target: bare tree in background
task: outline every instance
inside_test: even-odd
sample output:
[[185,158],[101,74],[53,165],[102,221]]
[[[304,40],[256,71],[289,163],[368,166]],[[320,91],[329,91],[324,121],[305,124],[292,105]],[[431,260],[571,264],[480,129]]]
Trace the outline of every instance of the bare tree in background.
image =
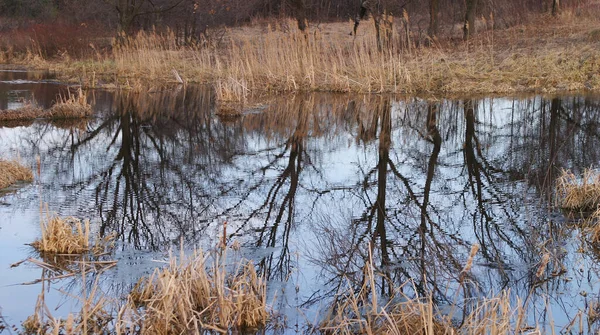
[[434,39],[437,37],[438,33],[438,29],[439,23],[438,24],[439,4],[439,0],[430,0],[429,3],[429,11],[430,19],[429,23],[428,34],[429,38]]
[[475,10],[477,6],[477,0],[466,0],[466,8],[464,24],[463,29],[463,38],[466,42],[472,35],[474,35],[476,31],[475,24]]
[[104,0],[108,5],[113,5],[117,13],[118,18],[117,25],[117,29],[119,40],[130,32],[136,18],[145,15],[163,13],[173,9],[183,2],[183,0],[176,0],[167,2],[161,5],[156,3],[155,1],[147,0]]

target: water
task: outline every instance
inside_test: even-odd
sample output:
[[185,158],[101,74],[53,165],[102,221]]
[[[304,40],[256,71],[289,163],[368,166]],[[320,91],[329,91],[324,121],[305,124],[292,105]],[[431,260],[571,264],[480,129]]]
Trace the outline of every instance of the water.
[[[17,324],[32,313],[41,285],[17,285],[39,278],[41,270],[30,265],[9,269],[9,265],[33,254],[28,244],[39,235],[40,200],[59,215],[90,218],[97,233],[118,233],[117,267],[102,275],[106,293],[122,297],[140,277],[160,265],[170,248],[215,248],[226,219],[229,243],[237,241],[242,244],[241,256],[253,259],[261,273],[269,279],[270,302],[288,318],[288,331],[304,330],[320,318],[336,292],[359,280],[372,244],[374,264],[395,283],[414,282],[407,294],[432,292],[441,311],[455,303],[461,275],[472,244],[481,244],[468,285],[468,297],[485,297],[510,287],[512,300],[529,298],[528,323],[548,326],[551,320],[560,329],[582,316],[585,330],[596,329],[586,321],[590,304],[599,300],[598,255],[591,244],[581,239],[581,227],[554,208],[552,197],[555,181],[562,167],[577,172],[599,165],[600,98],[585,96],[494,98],[427,101],[416,98],[322,94],[275,96],[238,118],[218,118],[209,89],[193,86],[138,93],[90,92],[96,116],[89,120],[0,126],[0,154],[5,157],[20,157],[32,168],[39,155],[42,169],[33,184],[0,198],[0,309],[9,322]],[[47,303],[65,314],[74,304],[59,292],[66,283],[57,282],[48,292]],[[551,253],[547,272],[539,279],[536,275],[542,255]],[[54,87],[58,84],[37,81],[31,85]],[[12,83],[9,89],[0,86],[0,93],[21,86]]]

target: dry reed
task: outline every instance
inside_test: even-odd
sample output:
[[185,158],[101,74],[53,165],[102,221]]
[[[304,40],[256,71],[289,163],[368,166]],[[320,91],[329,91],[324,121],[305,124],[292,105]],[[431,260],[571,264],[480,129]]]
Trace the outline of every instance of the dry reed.
[[567,210],[587,212],[588,211],[595,211],[600,203],[600,173],[590,169],[586,169],[581,177],[577,176],[570,171],[563,170],[556,182],[556,204],[560,207]]
[[293,23],[274,22],[269,27],[249,26],[229,29],[217,46],[176,47],[174,33],[141,32],[126,39],[124,45],[114,48],[113,53],[83,61],[63,60],[41,61],[38,66],[55,69],[67,79],[76,78],[91,87],[99,86],[98,77],[117,78],[111,86],[137,87],[148,79],[165,82],[173,82],[173,68],[178,74],[177,82],[210,82],[215,85],[217,99],[225,101],[245,101],[249,96],[269,92],[294,91],[382,92],[418,94],[510,93],[528,91],[567,91],[600,88],[600,62],[599,41],[590,38],[599,27],[593,13],[581,17],[565,11],[557,18],[541,17],[528,25],[502,30],[484,31],[466,43],[441,38],[431,47],[417,47],[424,44],[416,36],[403,34],[399,29],[391,29],[386,36],[384,51],[379,51],[373,24],[364,24],[358,36],[348,36],[353,22],[322,23],[308,35],[296,30]]
[[73,94],[69,91],[67,96],[60,95],[57,101],[48,112],[48,117],[52,119],[60,119],[83,118],[88,117],[92,115],[92,107],[87,101],[87,97],[80,87],[77,94]]
[[90,251],[90,224],[89,220],[82,221],[73,217],[62,218],[52,215],[46,215],[46,218],[41,220],[40,224],[41,228],[41,238],[32,243],[33,247],[42,253],[67,254],[82,254]]
[[6,188],[20,181],[23,182],[29,182],[33,181],[33,173],[31,169],[24,166],[20,163],[14,160],[0,160],[0,189]]
[[[398,335],[403,334],[486,334],[495,335],[520,333],[525,330],[538,330],[536,328],[523,325],[521,319],[525,312],[525,306],[519,298],[511,302],[510,290],[503,290],[499,294],[489,298],[482,298],[465,310],[457,305],[452,307],[462,316],[462,320],[453,319],[454,311],[443,313],[437,310],[432,294],[421,296],[410,297],[403,292],[408,291],[416,292],[415,286],[409,282],[401,285],[394,285],[391,295],[385,304],[381,304],[375,285],[382,279],[389,280],[375,270],[371,259],[364,267],[365,279],[359,290],[355,291],[350,286],[348,291],[336,297],[336,301],[320,326],[320,332],[327,334],[338,334],[342,335],[365,334],[379,335],[388,334]],[[469,271],[475,256],[479,248],[479,244],[474,244],[464,269],[461,274]]]
[[[193,258],[177,261],[176,257],[170,256],[169,265],[163,269],[156,269],[151,276],[142,278],[129,294],[125,303],[109,299],[100,292],[97,276],[91,289],[81,295],[81,311],[77,314],[71,314],[64,320],[54,317],[45,305],[43,291],[38,300],[35,313],[23,323],[23,328],[33,334],[39,333],[46,334],[160,334],[245,333],[256,331],[265,326],[268,320],[268,313],[266,307],[266,283],[257,275],[252,264],[243,260],[234,265],[234,270],[228,270],[223,258],[215,256],[212,266],[207,267],[208,256],[198,251]],[[82,271],[81,276],[84,282],[86,271]],[[82,269],[90,268],[82,263]]]
[[92,115],[92,106],[88,103],[86,94],[79,88],[78,93],[74,94],[69,91],[67,96],[60,95],[57,99],[56,103],[48,110],[41,108],[30,102],[26,103],[23,107],[12,110],[0,110],[0,122],[28,121],[38,119],[50,119],[54,120],[75,119],[88,117]]
[[195,332],[210,330],[219,332],[256,330],[266,324],[268,316],[266,308],[266,283],[257,275],[251,262],[240,262],[232,273],[228,272],[222,260],[217,255],[210,270],[206,269],[208,257],[199,251],[191,260],[177,262],[176,258],[171,257],[168,267],[156,270],[150,277],[141,279],[129,296],[131,305],[143,307],[143,314],[138,325],[143,333],[163,334]]

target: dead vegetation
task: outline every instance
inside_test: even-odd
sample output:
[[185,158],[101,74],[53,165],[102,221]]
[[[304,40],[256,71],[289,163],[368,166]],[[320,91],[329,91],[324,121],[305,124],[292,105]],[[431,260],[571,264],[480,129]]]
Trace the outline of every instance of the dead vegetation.
[[233,330],[244,332],[256,330],[265,326],[268,318],[266,307],[266,286],[264,281],[258,277],[253,264],[249,262],[240,262],[232,272],[228,272],[222,260],[216,255],[212,265],[207,269],[208,256],[200,252],[188,260],[183,259],[178,262],[172,256],[168,267],[155,270],[152,276],[140,280],[130,295],[130,301],[136,306],[143,307],[145,312],[141,326],[142,332],[158,334],[183,333],[191,331],[210,330],[223,333]]
[[34,103],[28,102],[22,107],[14,110],[0,110],[0,122],[20,122],[38,119],[64,120],[85,118],[92,115],[92,107],[87,101],[87,96],[80,88],[76,94],[69,91],[66,96],[59,96],[56,102],[51,108],[46,110],[35,105]]
[[[331,308],[320,327],[321,333],[346,335],[357,334],[371,334],[375,335],[392,334],[398,335],[403,334],[489,334],[493,335],[506,334],[516,334],[526,331],[539,334],[539,328],[526,325],[523,318],[527,303],[523,304],[521,299],[511,300],[510,290],[504,290],[494,296],[478,300],[467,309],[458,306],[468,301],[458,303],[450,313],[438,311],[431,294],[424,296],[409,296],[403,292],[409,291],[416,292],[415,287],[410,282],[394,286],[392,296],[385,300],[378,297],[376,284],[385,278],[383,274],[377,273],[371,259],[364,267],[364,281],[357,292],[351,288],[336,297],[336,302]],[[463,272],[468,272],[479,247],[474,244]],[[455,320],[458,316],[463,320]]]
[[47,215],[45,219],[41,221],[41,238],[32,243],[33,247],[42,253],[67,254],[81,254],[90,251],[90,224],[89,220],[82,221],[73,217],[62,218],[54,215]]
[[[22,325],[26,333],[59,334],[105,334],[109,333],[124,334],[158,334],[243,333],[256,332],[267,324],[269,315],[267,311],[265,282],[257,276],[252,263],[241,259],[240,263],[227,265],[221,255],[215,255],[212,264],[207,264],[210,257],[198,251],[191,257],[180,256],[179,260],[171,254],[166,268],[156,270],[151,276],[142,278],[129,294],[125,302],[111,300],[101,293],[97,279],[91,289],[81,294],[81,311],[77,314],[71,314],[64,320],[54,317],[44,301],[44,291],[39,297],[35,313]],[[81,271],[81,277],[85,281],[86,271]]]
[[563,170],[556,182],[556,205],[566,210],[577,212],[594,212],[600,204],[600,172],[590,169],[586,169],[580,177],[567,170]]
[[22,165],[22,164],[15,160],[4,160],[0,159],[0,190],[8,187],[18,182],[29,182],[33,181],[33,173],[31,169]]
[[67,79],[76,78],[89,87],[97,87],[104,84],[121,87],[138,87],[149,79],[164,82],[173,82],[173,68],[178,74],[178,82],[210,82],[214,84],[217,98],[222,101],[245,101],[251,96],[284,91],[322,91],[376,93],[440,94],[540,92],[568,91],[600,88],[600,56],[596,31],[600,30],[595,7],[588,13],[565,10],[557,17],[542,16],[524,25],[496,31],[493,18],[488,18],[485,24],[487,28],[468,42],[458,41],[450,37],[438,40],[427,48],[422,34],[408,30],[398,22],[409,18],[390,18],[390,27],[385,30],[384,50],[379,50],[375,30],[372,24],[361,25],[360,34],[349,37],[354,22],[323,23],[316,26],[307,34],[296,29],[294,23],[281,20],[228,29],[218,45],[181,47],[172,42],[177,39],[174,33],[141,32],[131,37],[110,53],[81,61],[66,59],[45,60],[40,56],[36,56],[37,66],[54,69]]
[[61,119],[84,118],[92,115],[92,106],[88,103],[86,94],[79,87],[78,94],[72,94],[69,90],[67,96],[60,95],[56,102],[48,112],[49,118],[54,119]]

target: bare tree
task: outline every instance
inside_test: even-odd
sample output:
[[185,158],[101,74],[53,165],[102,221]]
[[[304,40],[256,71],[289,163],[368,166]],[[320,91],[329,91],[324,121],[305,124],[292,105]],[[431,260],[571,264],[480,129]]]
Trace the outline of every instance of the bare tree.
[[439,23],[438,25],[439,4],[439,0],[430,0],[429,3],[429,9],[430,19],[428,31],[429,38],[434,39],[437,37]]
[[476,10],[478,0],[466,0],[466,9],[463,30],[463,39],[468,40],[471,36],[475,34],[476,30],[475,25],[475,8]]

